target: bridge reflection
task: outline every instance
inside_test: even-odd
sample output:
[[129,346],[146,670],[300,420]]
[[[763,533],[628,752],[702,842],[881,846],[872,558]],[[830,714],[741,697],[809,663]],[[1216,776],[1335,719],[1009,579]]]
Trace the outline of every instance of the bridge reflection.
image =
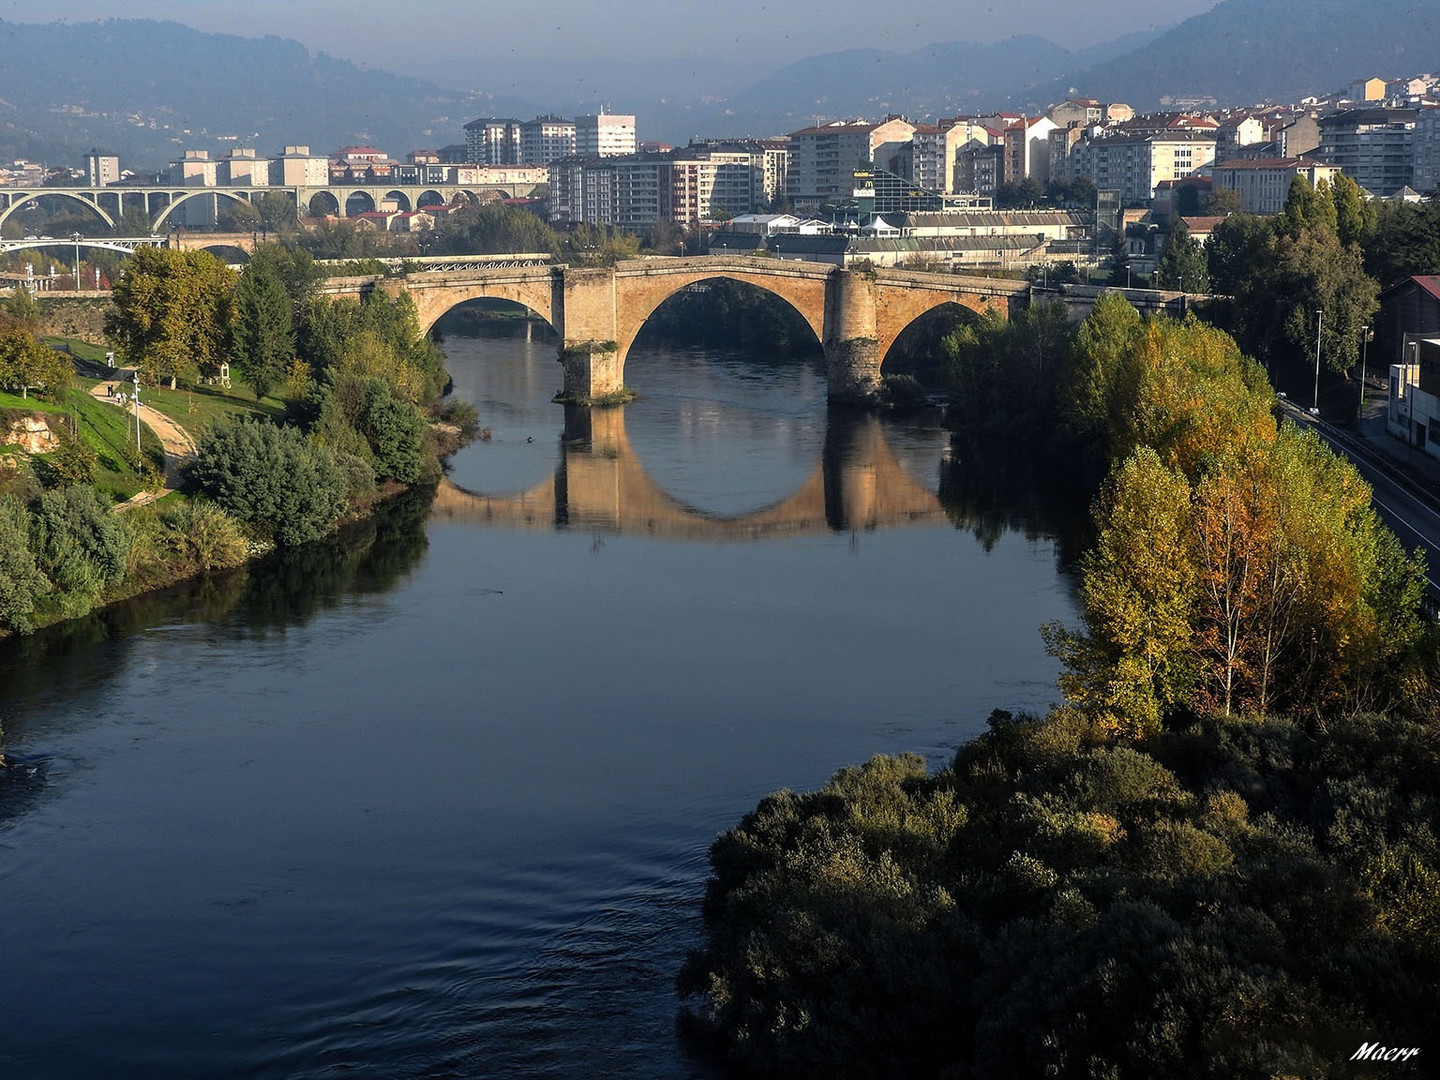
[[466,490],[445,479],[432,506],[432,517],[536,529],[572,529],[693,541],[741,541],[829,532],[884,529],[943,520],[947,517],[937,495],[916,482],[888,446],[881,421],[871,413],[830,410],[821,461],[801,486],[786,499],[757,511],[735,516],[716,515],[686,504],[664,492],[649,474],[629,443],[623,408],[566,407],[560,462],[553,478],[519,494],[487,495]]

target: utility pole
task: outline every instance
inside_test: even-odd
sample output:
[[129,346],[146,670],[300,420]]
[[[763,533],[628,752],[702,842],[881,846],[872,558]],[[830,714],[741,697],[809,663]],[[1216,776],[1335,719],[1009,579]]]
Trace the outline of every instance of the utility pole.
[[1321,348],[1321,333],[1323,322],[1323,310],[1317,310],[1316,345],[1316,355],[1314,385],[1311,413],[1315,415],[1319,415],[1318,404],[1318,381],[1320,368]]

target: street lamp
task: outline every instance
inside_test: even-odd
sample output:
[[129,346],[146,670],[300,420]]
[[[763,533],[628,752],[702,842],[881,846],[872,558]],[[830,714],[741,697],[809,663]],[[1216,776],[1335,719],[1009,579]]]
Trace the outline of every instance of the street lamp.
[[1366,362],[1368,350],[1368,342],[1372,334],[1371,327],[1367,325],[1362,327],[1362,373],[1360,383],[1360,406],[1363,411],[1366,383]]
[[1315,415],[1319,415],[1318,404],[1318,383],[1320,367],[1321,349],[1321,334],[1323,322],[1323,310],[1317,310],[1316,345],[1316,355],[1314,385],[1311,413]]
[[137,464],[143,461],[142,453],[140,409],[140,373],[137,366],[133,376],[134,393],[133,397],[136,441],[136,458]]
[[80,276],[80,266],[79,243],[82,238],[80,233],[77,231],[72,234],[72,240],[75,246],[75,272],[74,270],[75,292],[81,291],[82,287]]

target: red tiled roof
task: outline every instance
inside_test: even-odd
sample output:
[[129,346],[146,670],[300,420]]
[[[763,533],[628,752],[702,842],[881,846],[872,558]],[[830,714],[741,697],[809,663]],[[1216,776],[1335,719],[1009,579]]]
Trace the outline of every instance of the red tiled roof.
[[1411,280],[1437,299],[1440,299],[1440,276],[1413,276]]

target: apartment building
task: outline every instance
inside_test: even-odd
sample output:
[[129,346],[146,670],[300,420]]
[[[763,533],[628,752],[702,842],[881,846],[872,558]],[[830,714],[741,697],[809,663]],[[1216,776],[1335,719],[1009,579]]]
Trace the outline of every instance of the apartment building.
[[311,154],[308,145],[286,145],[281,154],[269,161],[270,182],[272,186],[298,187],[313,186],[326,186],[329,182],[329,159],[325,156]]
[[116,183],[120,180],[119,160],[117,155],[102,153],[93,149],[85,158],[85,167],[87,183],[91,188]]
[[1413,142],[1413,175],[1411,186],[1421,194],[1430,194],[1440,189],[1440,107],[1429,106],[1418,109]]
[[515,165],[520,163],[520,123],[515,119],[487,117],[474,120],[464,126],[465,136],[465,163],[484,165]]
[[998,133],[994,142],[973,138],[956,151],[954,182],[956,191],[967,191],[993,197],[1004,177],[1004,144],[998,141]]
[[206,150],[185,150],[180,159],[170,163],[167,178],[169,184],[179,187],[212,187],[217,186],[219,163],[211,159]]
[[715,151],[730,154],[742,153],[748,155],[750,167],[758,178],[758,186],[754,191],[752,202],[756,204],[773,202],[785,193],[790,156],[788,139],[782,137],[766,139],[697,139],[690,142],[689,149]]
[[1160,182],[1180,179],[1213,162],[1215,150],[1214,135],[1207,131],[1171,130],[1164,133],[1101,137],[1081,141],[1072,149],[1066,176],[1088,176],[1098,188],[1117,190],[1125,203],[1150,202]]
[[1414,139],[1418,110],[1377,107],[1347,110],[1322,117],[1318,120],[1320,138],[1317,156],[1324,162],[1338,167],[1372,195],[1386,197],[1413,183],[1414,175]]
[[547,165],[554,161],[576,154],[576,123],[551,115],[544,115],[520,124],[520,164]]
[[1302,158],[1232,159],[1215,165],[1212,173],[1213,189],[1234,191],[1240,196],[1243,212],[1257,214],[1277,214],[1283,211],[1293,179],[1296,175],[1304,176],[1313,187],[1323,180],[1331,182],[1340,171],[1337,167],[1303,157]]
[[947,126],[922,124],[915,127],[911,141],[900,150],[898,173],[923,189],[950,195],[956,191],[955,182],[956,152],[966,139],[966,127],[962,125]]
[[1047,117],[1028,118],[1023,117],[1005,128],[1002,134],[1003,152],[1003,182],[1013,184],[1029,178],[1043,185],[1050,183],[1051,173],[1049,136],[1058,126]]
[[692,225],[751,212],[764,200],[766,152],[740,148],[725,150],[693,145],[678,151],[635,154],[608,158],[571,156],[550,165],[550,218],[554,223],[610,225],[631,232],[645,232],[659,219]]
[[796,206],[816,206],[823,202],[848,198],[853,190],[853,173],[865,163],[894,172],[903,146],[911,141],[916,127],[901,118],[893,117],[879,124],[838,122],[792,132],[789,137],[790,157],[786,193]]
[[1216,147],[1215,154],[1215,161],[1228,161],[1240,156],[1239,152],[1242,147],[1258,144],[1266,140],[1266,127],[1260,119],[1253,116],[1238,116],[1223,120],[1215,130]]
[[621,156],[635,153],[637,148],[636,119],[634,115],[602,113],[577,116],[575,120],[575,155],[582,157],[604,157]]

